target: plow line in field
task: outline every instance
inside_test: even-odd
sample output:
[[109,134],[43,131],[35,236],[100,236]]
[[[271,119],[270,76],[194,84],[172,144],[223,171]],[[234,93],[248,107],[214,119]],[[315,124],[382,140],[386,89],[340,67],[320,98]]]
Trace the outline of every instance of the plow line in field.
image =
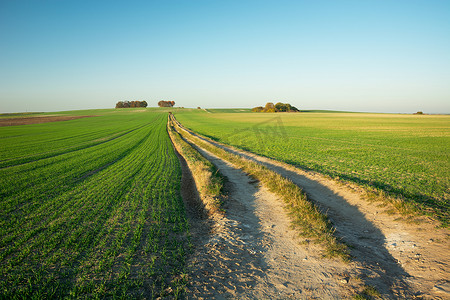
[[[16,299],[31,298],[152,298],[168,296],[178,297],[184,286],[185,257],[189,249],[189,230],[184,208],[179,191],[180,167],[166,130],[166,113],[149,113],[132,119],[125,116],[117,126],[112,118],[103,128],[93,129],[89,138],[99,140],[99,131],[107,137],[104,141],[93,146],[23,164],[0,169],[0,191],[2,198],[0,205],[0,298]],[[79,123],[84,126],[78,130],[66,131],[57,127],[61,124],[49,125],[48,141],[54,140],[60,149],[67,145],[55,140],[78,140],[84,136],[80,133],[91,129],[90,123]],[[37,146],[43,143],[34,136],[35,142],[28,144],[23,140],[17,139],[17,148],[23,145],[24,153],[31,153],[34,148],[44,153],[52,147]],[[15,148],[12,142],[8,147],[8,155],[15,159],[10,152]],[[129,134],[117,134],[110,140],[111,134],[123,132],[128,127]],[[6,129],[14,131],[26,130],[11,128]]]

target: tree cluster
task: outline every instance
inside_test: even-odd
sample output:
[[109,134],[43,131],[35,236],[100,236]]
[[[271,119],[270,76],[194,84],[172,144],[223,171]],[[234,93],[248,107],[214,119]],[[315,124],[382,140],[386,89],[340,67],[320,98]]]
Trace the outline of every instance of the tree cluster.
[[271,102],[267,102],[269,103],[266,103],[265,107],[260,106],[252,109],[252,112],[299,112],[299,110],[295,107],[287,103],[283,103],[279,102],[275,105]]
[[118,103],[117,101],[115,108],[126,108],[143,107],[147,107],[147,105],[148,105],[146,101],[119,101]]
[[173,101],[159,101],[158,104],[159,107],[173,107],[175,104],[175,102]]
[[279,103],[275,104],[275,110],[278,112],[299,112],[299,111],[296,107],[289,105],[291,104],[285,103],[277,102]]

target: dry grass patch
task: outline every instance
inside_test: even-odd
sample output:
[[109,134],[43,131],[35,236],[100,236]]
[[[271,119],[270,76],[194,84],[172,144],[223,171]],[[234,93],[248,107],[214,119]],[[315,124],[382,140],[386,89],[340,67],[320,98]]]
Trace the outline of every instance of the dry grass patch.
[[191,172],[207,214],[209,215],[222,212],[222,202],[223,178],[213,164],[211,163],[186,142],[174,128],[173,123],[169,117],[168,130],[169,134],[177,150],[185,159]]
[[300,188],[289,180],[263,166],[262,165],[226,151],[200,139],[188,133],[172,116],[172,120],[175,127],[182,136],[203,148],[228,161],[235,165],[258,180],[272,192],[278,195],[284,202],[289,211],[293,228],[296,229],[299,235],[314,243],[322,245],[323,249],[323,255],[326,257],[340,257],[343,261],[348,261],[350,257],[347,246],[340,242],[334,234],[335,230],[326,216],[311,202],[307,198]]

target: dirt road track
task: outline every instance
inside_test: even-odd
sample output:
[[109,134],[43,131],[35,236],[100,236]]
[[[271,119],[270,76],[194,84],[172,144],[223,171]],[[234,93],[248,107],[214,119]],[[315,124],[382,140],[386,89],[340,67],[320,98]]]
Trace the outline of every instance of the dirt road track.
[[[422,297],[426,299],[450,299],[449,269],[450,261],[450,252],[448,230],[436,228],[433,222],[423,223],[416,225],[398,221],[398,215],[389,215],[383,212],[387,208],[380,207],[380,203],[370,203],[364,200],[361,193],[314,173],[300,170],[291,166],[246,152],[229,148],[214,142],[207,140],[218,146],[245,157],[259,162],[288,178],[304,189],[310,199],[322,207],[328,214],[329,219],[333,222],[338,234],[351,248],[351,253],[354,258],[354,271],[349,271],[350,277],[357,275],[364,284],[374,286],[386,298],[409,298]],[[337,271],[334,276],[339,276]]]
[[217,166],[222,174],[228,178],[226,189],[228,193],[228,199],[225,205],[226,212],[225,216],[216,216],[210,223],[212,231],[204,233],[205,227],[198,223],[193,233],[196,238],[197,250],[189,264],[193,271],[188,289],[188,297],[199,299],[219,299],[223,298],[254,299],[339,299],[351,296],[352,284],[360,285],[360,282],[347,282],[354,280],[349,276],[350,266],[338,261],[322,259],[315,256],[316,251],[301,246],[289,226],[289,222],[281,201],[273,194],[261,187],[239,169],[204,150],[199,151]]

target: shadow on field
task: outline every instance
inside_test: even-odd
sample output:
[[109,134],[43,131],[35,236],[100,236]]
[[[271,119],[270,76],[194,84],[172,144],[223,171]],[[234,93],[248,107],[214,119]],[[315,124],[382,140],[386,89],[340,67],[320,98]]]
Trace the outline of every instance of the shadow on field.
[[181,194],[185,207],[186,212],[191,222],[195,222],[203,220],[207,218],[205,207],[203,203],[200,198],[192,173],[188,166],[186,161],[183,156],[179,153],[175,147],[174,148],[175,152],[180,162],[182,171],[181,190]]
[[365,217],[356,206],[349,204],[346,199],[336,194],[327,187],[318,182],[301,175],[297,173],[267,162],[257,161],[274,171],[289,179],[304,190],[308,198],[321,208],[322,212],[326,214],[336,230],[337,235],[349,247],[353,261],[358,262],[363,268],[358,270],[358,276],[363,280],[365,284],[375,287],[379,292],[389,297],[406,297],[413,294],[405,280],[409,275],[397,262],[395,258],[391,255],[385,247],[385,243],[386,239],[382,232],[369,221]]
[[359,267],[356,275],[367,285],[374,287],[384,296],[390,298],[405,298],[414,297],[414,293],[409,286],[406,280],[410,275],[398,264],[396,260],[388,251],[385,247],[386,238],[381,231],[368,220],[365,217],[356,206],[349,204],[346,199],[334,193],[331,189],[317,181],[313,180],[264,158],[234,150],[212,141],[205,139],[191,131],[187,130],[191,134],[203,140],[232,153],[254,161],[259,163],[289,179],[301,188],[312,201],[325,212],[335,228],[337,235],[343,242],[349,246],[353,260],[358,263]]
[[[190,144],[214,164],[227,179],[224,185],[224,190],[230,195],[229,199],[224,205],[225,215],[216,214],[208,218],[203,204],[200,198],[192,175],[184,158],[178,154],[183,169],[182,182],[182,195],[190,221],[193,247],[193,252],[188,259],[187,267],[189,274],[189,281],[186,288],[186,299],[205,299],[227,297],[236,297],[252,290],[265,276],[265,271],[268,267],[261,252],[253,250],[265,244],[264,235],[259,225],[259,220],[255,213],[255,195],[257,188],[250,184],[244,190],[240,189],[239,184],[231,179],[237,174],[230,176],[230,172],[241,172],[225,165],[218,160],[208,156],[194,145]],[[242,173],[241,176],[245,179],[246,175]]]

